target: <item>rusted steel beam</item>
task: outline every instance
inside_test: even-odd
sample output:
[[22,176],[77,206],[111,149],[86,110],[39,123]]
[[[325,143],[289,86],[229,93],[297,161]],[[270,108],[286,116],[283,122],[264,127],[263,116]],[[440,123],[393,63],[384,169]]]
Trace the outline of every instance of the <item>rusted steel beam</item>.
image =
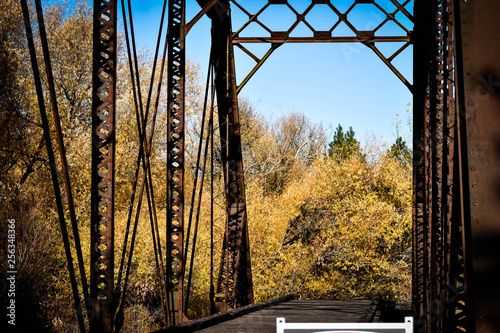
[[416,314],[416,320],[417,324],[424,322],[424,307],[427,302],[426,288],[428,267],[426,258],[427,248],[427,222],[428,201],[427,180],[428,176],[427,167],[429,163],[428,152],[428,142],[426,134],[426,126],[429,121],[426,109],[429,80],[428,70],[431,60],[430,46],[431,42],[428,36],[432,33],[432,26],[427,22],[433,22],[432,15],[434,11],[429,9],[429,4],[419,1],[415,3],[414,13],[415,25],[413,34],[414,44],[414,76],[413,109],[414,113],[413,118],[413,191],[414,195],[413,210],[413,270],[412,279],[413,309]]
[[253,303],[253,291],[246,208],[245,187],[244,183],[240,132],[238,114],[238,107],[231,28],[231,20],[228,1],[219,1],[226,6],[222,19],[216,18],[212,20],[212,42],[215,70],[215,84],[217,96],[222,159],[225,185],[227,219],[219,272],[216,294],[218,311],[222,311],[241,307]]
[[241,90],[248,82],[269,57],[278,47],[282,45],[283,44],[272,44],[271,46],[264,56],[260,59],[256,57],[249,51],[241,45],[238,45],[242,50],[254,59],[257,63],[254,67],[241,83],[237,86],[237,90],[236,93],[238,94]]
[[173,0],[168,3],[168,41],[167,70],[168,75],[167,82],[168,115],[167,144],[167,262],[166,266],[167,274],[168,304],[168,312],[169,326],[173,326],[183,322],[184,276],[185,259],[184,252],[184,142],[185,74],[185,0]]
[[[80,301],[80,295],[74,267],[70,244],[69,235],[65,218],[65,209],[63,205],[60,185],[58,179],[58,172],[50,132],[50,127],[46,110],[41,77],[36,54],[35,43],[32,30],[28,5],[26,0],[20,0],[25,28],[35,87],[42,125],[44,139],[48,158],[58,217],[64,247],[71,287],[73,295],[74,307],[76,311],[79,330],[81,333],[85,333],[85,324]],[[45,37],[45,26],[43,22],[43,12],[39,2],[37,2],[40,24],[42,43],[47,43],[43,40]],[[49,63],[48,54],[47,49],[44,56],[46,62]]]
[[265,37],[241,37],[233,36],[233,44],[250,43],[274,43],[278,44],[289,43],[344,43],[367,42],[410,42],[410,36],[358,36],[333,37],[327,34],[314,37],[289,37],[285,31],[281,36],[278,32],[274,32],[275,36]]
[[463,70],[457,79],[463,82],[463,93],[462,106],[464,120],[466,124],[466,150],[462,151],[467,159],[468,169],[463,171],[468,173],[469,184],[464,184],[464,193],[469,195],[469,201],[464,201],[464,208],[470,210],[470,215],[463,218],[463,229],[471,233],[465,238],[464,249],[465,256],[470,259],[471,271],[467,270],[467,301],[474,304],[474,311],[468,310],[469,324],[477,332],[497,332],[500,325],[500,296],[497,278],[500,273],[500,203],[499,190],[500,168],[500,112],[500,37],[498,33],[500,29],[500,2],[491,0],[461,2],[458,3],[460,30],[456,32],[461,38],[459,46],[462,57]]
[[462,23],[460,4],[460,0],[454,0],[453,23],[455,62],[455,84],[456,88],[455,101],[456,110],[455,117],[456,121],[454,154],[455,166],[453,172],[455,185],[453,189],[453,214],[460,225],[453,225],[450,231],[451,242],[450,265],[450,284],[455,286],[454,293],[456,300],[455,311],[449,314],[451,327],[464,327],[472,331],[474,327],[474,304],[472,296],[473,286],[471,279],[472,258],[469,254],[471,238],[471,216],[468,157],[467,140],[467,122],[464,102],[465,98],[463,42]]
[[113,332],[113,320],[116,303],[114,293],[114,221],[115,175],[115,111],[117,36],[116,0],[94,1],[93,45],[93,80],[92,103],[92,144],[91,217],[91,293],[93,316],[91,327],[91,332]]
[[[321,2],[313,1],[304,9],[299,12],[289,1],[268,1],[252,13],[236,0],[230,0],[231,4],[241,10],[248,18],[233,34],[232,40],[234,45],[242,46],[243,44],[262,43],[270,43],[274,45],[281,45],[287,43],[362,43],[369,47],[396,75],[412,92],[412,85],[398,70],[392,63],[393,59],[403,51],[412,41],[410,28],[397,19],[397,14],[401,13],[408,19],[413,22],[413,17],[405,7],[409,4],[409,0],[402,2],[395,0],[390,0],[395,8],[393,12],[389,12],[382,6],[375,1],[365,2],[384,18],[377,26],[370,30],[359,30],[350,20],[356,7],[363,2],[352,1],[350,6],[346,9],[341,10],[333,3],[329,1]],[[296,19],[287,27],[280,31],[276,31],[271,29],[259,19],[271,6],[283,8],[284,12],[292,12]],[[316,30],[310,22],[312,19],[310,14],[320,3],[326,7],[322,7],[322,11],[330,12],[333,16],[330,27],[323,30]],[[406,44],[390,57],[386,57],[378,48],[376,43],[396,43],[394,42]],[[380,35],[380,29],[385,26],[389,21],[402,28],[401,35],[387,36]],[[264,35],[240,37],[251,24],[258,25],[265,31]],[[303,25],[313,36],[291,36],[299,25]],[[345,25],[351,32],[353,36],[335,36],[340,25]],[[238,88],[238,92],[263,64],[258,61],[258,66],[257,64]],[[273,52],[272,47],[266,56]],[[241,48],[245,52],[246,48]]]
[[41,43],[44,57],[45,68],[49,90],[50,99],[55,127],[64,183],[66,192],[69,215],[73,232],[73,236],[75,243],[75,250],[77,254],[77,259],[80,276],[82,283],[82,289],[85,302],[89,299],[87,279],[85,270],[77,221],[74,204],[72,188],[70,180],[69,169],[66,153],[66,149],[64,139],[56,93],[55,84],[46,33],[42,5],[40,0],[35,0]]
[[462,147],[460,141],[463,135],[457,99],[462,88],[456,84],[455,66],[461,62],[456,58],[455,45],[456,28],[454,4],[453,0],[437,0],[432,2],[415,2],[414,57],[414,191],[415,195],[414,204],[413,301],[419,329],[424,332],[445,332],[458,331],[469,328],[465,311],[472,306],[465,298],[466,280],[466,261],[463,256],[465,235],[462,221],[465,217],[463,203],[468,200],[462,189],[465,181],[461,168],[463,164],[460,156]]
[[410,91],[411,92],[413,92],[413,86],[404,76],[392,63],[391,61],[400,53],[406,48],[409,43],[409,42],[404,45],[389,58],[388,58],[378,49],[374,43],[370,42],[367,42],[363,44],[371,49],[386,65],[401,81]]
[[187,24],[185,30],[185,34],[187,35],[193,26],[206,14],[210,11],[213,6],[217,4],[218,0],[210,0],[209,2],[202,6],[202,10]]

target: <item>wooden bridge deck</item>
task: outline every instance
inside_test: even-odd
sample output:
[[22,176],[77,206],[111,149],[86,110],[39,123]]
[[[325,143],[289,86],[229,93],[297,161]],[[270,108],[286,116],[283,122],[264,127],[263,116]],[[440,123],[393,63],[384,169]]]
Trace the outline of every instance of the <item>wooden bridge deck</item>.
[[191,323],[178,327],[160,331],[165,333],[182,332],[224,333],[228,332],[235,333],[249,333],[253,332],[272,333],[276,333],[276,317],[284,317],[289,323],[298,322],[348,322],[371,321],[375,314],[376,307],[373,302],[366,300],[349,300],[345,301],[331,300],[297,300],[291,299],[261,307],[256,307],[238,314],[238,310],[232,314],[228,313]]

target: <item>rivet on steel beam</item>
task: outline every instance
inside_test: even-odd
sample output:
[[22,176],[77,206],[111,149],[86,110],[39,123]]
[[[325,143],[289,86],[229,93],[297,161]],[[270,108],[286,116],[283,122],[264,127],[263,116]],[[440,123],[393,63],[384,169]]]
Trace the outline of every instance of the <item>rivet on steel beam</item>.
[[468,121],[471,122],[473,121],[473,118],[468,118]]
[[476,200],[473,204],[474,206],[478,206],[479,204]]
[[473,167],[472,166],[471,171],[476,171],[476,169],[477,168]]
[[475,219],[474,222],[474,224],[478,225],[480,223],[479,219]]
[[465,60],[466,61],[470,61],[471,60],[470,57],[466,57]]
[[473,149],[471,149],[470,152],[471,154],[475,154],[475,150]]

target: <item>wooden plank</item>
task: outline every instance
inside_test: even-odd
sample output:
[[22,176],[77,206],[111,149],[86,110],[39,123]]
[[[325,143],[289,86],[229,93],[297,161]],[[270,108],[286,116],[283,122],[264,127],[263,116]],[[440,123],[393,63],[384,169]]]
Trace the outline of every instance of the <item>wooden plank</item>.
[[234,333],[243,332],[247,333],[252,332],[267,332],[272,333],[276,332],[276,317],[285,317],[287,321],[291,323],[296,322],[357,322],[363,315],[372,302],[368,300],[350,300],[346,301],[330,300],[291,300],[259,311],[253,312],[231,320],[203,329],[195,331],[207,333],[213,332],[220,333],[230,332]]

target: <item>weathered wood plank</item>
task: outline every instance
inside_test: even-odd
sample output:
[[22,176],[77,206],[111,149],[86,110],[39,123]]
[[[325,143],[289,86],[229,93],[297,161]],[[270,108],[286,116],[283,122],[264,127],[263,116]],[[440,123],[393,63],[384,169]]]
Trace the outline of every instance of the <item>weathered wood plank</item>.
[[247,314],[237,318],[203,329],[196,331],[206,333],[221,333],[230,332],[234,333],[267,332],[272,333],[276,332],[276,317],[285,317],[288,322],[356,322],[361,318],[371,302],[366,300],[351,300],[347,301],[325,300],[292,300],[287,302],[272,306],[269,308]]

